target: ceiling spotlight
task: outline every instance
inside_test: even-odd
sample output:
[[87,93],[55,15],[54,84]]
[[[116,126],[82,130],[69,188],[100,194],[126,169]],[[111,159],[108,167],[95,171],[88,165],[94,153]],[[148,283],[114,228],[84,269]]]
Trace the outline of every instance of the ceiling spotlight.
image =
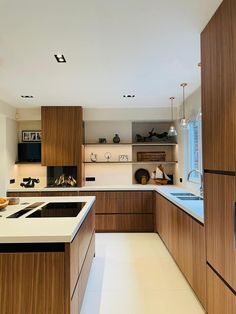
[[65,63],[66,61],[65,57],[63,56],[65,55],[60,54],[56,54],[54,55],[57,61],[57,62],[61,63]]
[[21,98],[34,98],[34,96],[32,95],[21,95]]
[[128,95],[123,95],[124,98],[134,98],[135,96],[136,95],[126,94]]

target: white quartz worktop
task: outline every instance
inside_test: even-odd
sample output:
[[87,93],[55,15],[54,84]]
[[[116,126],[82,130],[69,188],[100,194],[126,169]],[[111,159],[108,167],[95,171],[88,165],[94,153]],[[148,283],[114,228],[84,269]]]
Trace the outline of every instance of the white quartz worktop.
[[[8,205],[4,210],[0,210],[0,243],[41,243],[65,242],[70,243],[73,239],[78,230],[92,206],[95,200],[95,196],[74,196],[72,197],[20,197],[20,205]],[[24,218],[31,213],[37,210],[38,207],[32,210],[26,214],[18,218],[5,218],[35,202],[85,202],[85,205],[76,217],[51,218]]]
[[156,191],[158,192],[169,200],[176,205],[189,214],[202,223],[204,223],[204,213],[203,200],[198,200],[190,201],[183,200],[185,201],[179,199],[175,196],[171,195],[171,193],[186,192],[192,192],[176,185],[172,185],[162,186],[147,184],[148,185],[134,184],[131,185],[127,185],[97,186],[88,186],[73,188],[43,188],[39,189],[35,188],[25,188],[9,189],[8,192],[31,192],[35,191],[35,192],[39,191],[43,192],[52,191],[127,191],[141,191],[145,190],[150,191]]

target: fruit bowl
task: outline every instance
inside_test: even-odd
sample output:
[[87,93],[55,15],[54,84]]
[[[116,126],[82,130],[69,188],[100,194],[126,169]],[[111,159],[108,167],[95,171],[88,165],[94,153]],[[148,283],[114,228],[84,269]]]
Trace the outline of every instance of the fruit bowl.
[[5,198],[0,198],[0,210],[5,208],[9,203],[9,200]]

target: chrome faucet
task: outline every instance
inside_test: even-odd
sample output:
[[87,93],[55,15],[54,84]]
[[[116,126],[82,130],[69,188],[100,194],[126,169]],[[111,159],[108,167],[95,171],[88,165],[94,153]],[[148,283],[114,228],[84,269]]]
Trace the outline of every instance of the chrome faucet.
[[199,173],[201,177],[201,181],[200,192],[200,196],[203,197],[203,175],[199,170],[195,169],[191,170],[188,174],[187,179],[188,182],[190,178],[192,173],[195,172]]

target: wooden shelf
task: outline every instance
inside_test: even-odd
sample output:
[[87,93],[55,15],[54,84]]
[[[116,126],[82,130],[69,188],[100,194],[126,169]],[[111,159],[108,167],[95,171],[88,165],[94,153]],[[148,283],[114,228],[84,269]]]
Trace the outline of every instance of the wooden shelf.
[[162,165],[167,164],[175,164],[179,162],[177,161],[153,161],[147,162],[143,161],[145,162],[131,162],[134,164],[164,164]]
[[176,143],[172,143],[162,142],[164,143],[157,142],[159,143],[151,142],[140,142],[135,143],[132,143],[132,146],[175,146],[178,144]]
[[16,161],[15,164],[41,164],[41,162],[24,162]]
[[130,161],[126,161],[122,162],[118,161],[108,161],[110,162],[106,161],[100,161],[94,162],[86,161],[83,163],[88,164],[131,164],[134,162]]
[[142,162],[128,161],[124,162],[116,161],[108,161],[110,162],[105,161],[101,161],[95,162],[86,161],[83,163],[88,164],[95,164],[93,165],[98,164],[175,164],[179,162],[177,161],[160,161],[146,162]]
[[135,143],[84,143],[84,146],[120,146],[124,145],[139,146],[176,146],[177,144],[178,143],[174,143],[162,142],[164,143],[156,142],[137,142]]
[[132,143],[84,143],[84,146],[112,146],[110,145],[115,146],[130,145],[132,145]]

